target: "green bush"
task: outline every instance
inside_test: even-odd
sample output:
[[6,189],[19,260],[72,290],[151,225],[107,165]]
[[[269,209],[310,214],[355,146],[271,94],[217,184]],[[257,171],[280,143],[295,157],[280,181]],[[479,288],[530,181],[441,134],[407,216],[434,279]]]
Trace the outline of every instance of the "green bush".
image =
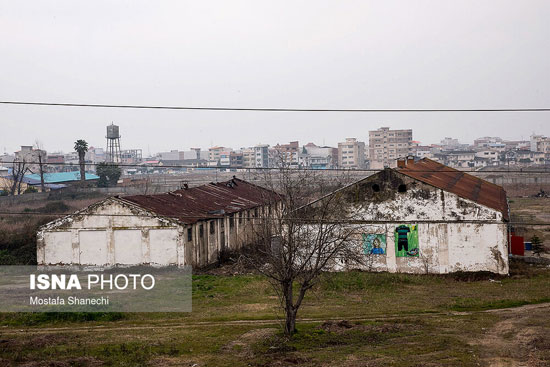
[[17,263],[17,259],[6,250],[0,250],[0,265],[12,265]]
[[23,193],[25,194],[30,193],[34,193],[38,192],[38,189],[32,186],[28,186],[24,191]]

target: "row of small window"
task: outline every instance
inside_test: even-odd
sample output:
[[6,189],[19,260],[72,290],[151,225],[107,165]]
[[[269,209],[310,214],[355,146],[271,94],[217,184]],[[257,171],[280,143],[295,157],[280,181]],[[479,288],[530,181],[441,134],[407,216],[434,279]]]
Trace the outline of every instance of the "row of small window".
[[[187,241],[192,241],[193,237],[193,232],[192,228],[187,228]],[[209,232],[211,235],[215,233],[215,222],[211,221],[209,224]],[[229,225],[230,229],[234,228],[234,216],[232,213],[229,217]],[[199,228],[199,237],[203,239],[204,233],[204,225],[200,223]],[[240,212],[238,215],[238,221],[241,225],[244,221],[244,212]],[[258,208],[254,208],[254,217],[258,217]],[[220,224],[222,229],[224,227],[224,221],[222,220]],[[246,219],[248,223],[251,219],[250,214]],[[268,210],[269,214],[271,214],[271,208],[269,205]]]

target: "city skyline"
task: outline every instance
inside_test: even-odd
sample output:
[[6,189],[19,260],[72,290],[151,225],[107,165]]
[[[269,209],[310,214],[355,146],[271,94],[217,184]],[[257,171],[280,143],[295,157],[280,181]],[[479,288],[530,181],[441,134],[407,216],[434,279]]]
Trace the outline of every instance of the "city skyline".
[[[180,105],[204,107],[373,108],[542,108],[550,101],[550,69],[546,66],[550,55],[547,20],[550,14],[550,2],[533,0],[529,4],[497,0],[484,2],[422,1],[409,4],[397,1],[283,2],[274,3],[234,1],[229,8],[224,2],[116,2],[99,1],[81,5],[70,1],[26,3],[0,2],[0,29],[2,36],[0,100],[11,101],[162,105]],[[220,144],[241,146],[297,140],[334,146],[348,136],[366,140],[369,131],[386,125],[394,129],[413,128],[415,141],[436,142],[448,135],[469,143],[478,136],[497,135],[507,139],[527,137],[533,133],[550,135],[547,112],[500,113],[284,113],[126,110],[1,105],[0,110],[2,132],[0,151],[12,151],[39,138],[47,149],[69,150],[76,139],[85,138],[94,146],[104,146],[104,126],[113,122],[121,127],[124,148],[142,147],[151,152],[195,146],[207,147]]]
[[[144,156],[151,156],[163,152],[168,152],[172,150],[188,150],[192,148],[200,148],[206,151],[210,148],[218,146],[236,149],[251,147],[256,145],[265,144],[272,146],[279,144],[285,144],[291,141],[299,141],[301,145],[313,143],[319,146],[323,146],[338,147],[338,143],[344,142],[348,138],[355,138],[359,141],[365,142],[366,146],[369,146],[369,131],[373,131],[383,127],[388,127],[391,129],[397,129],[397,127],[386,125],[380,125],[368,130],[363,136],[344,135],[340,138],[334,138],[329,141],[335,141],[335,143],[330,143],[323,139],[323,141],[316,141],[308,138],[300,139],[290,136],[286,140],[272,141],[264,141],[248,144],[228,144],[222,141],[218,143],[202,145],[197,144],[193,144],[182,146],[167,146],[161,147],[161,144],[157,144],[160,148],[156,150],[151,149],[150,141],[146,146],[130,145],[125,142],[139,141],[139,139],[130,139],[121,126],[121,150],[136,149],[142,149]],[[51,153],[69,153],[74,151],[73,147],[75,139],[85,139],[91,147],[106,149],[105,126],[101,126],[102,138],[95,136],[91,137],[77,136],[73,140],[62,144],[68,149],[64,149],[57,147],[49,147],[47,142],[39,137],[34,138],[30,141],[15,142],[11,151],[7,145],[0,146],[0,154],[12,154],[20,149],[20,146],[35,145],[37,141],[43,146],[41,148]],[[547,129],[544,129],[519,136],[504,135],[499,133],[471,135],[474,137],[470,140],[465,140],[453,135],[445,135],[435,141],[428,141],[419,136],[415,129],[405,126],[399,129],[413,129],[413,141],[419,141],[423,145],[436,145],[446,138],[458,139],[461,144],[473,144],[474,140],[483,137],[499,137],[504,140],[515,141],[528,141],[531,135],[537,135],[550,136],[550,124]],[[130,128],[130,137],[132,133],[132,129]],[[98,131],[96,135],[100,135]]]

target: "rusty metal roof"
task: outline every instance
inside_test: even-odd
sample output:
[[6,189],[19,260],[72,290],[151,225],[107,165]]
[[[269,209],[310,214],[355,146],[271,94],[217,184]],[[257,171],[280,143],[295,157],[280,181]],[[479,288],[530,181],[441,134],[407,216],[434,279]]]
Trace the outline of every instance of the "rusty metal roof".
[[505,220],[509,220],[508,211],[508,205],[505,191],[502,187],[466,173],[452,168],[426,158],[416,161],[408,160],[405,166],[395,170],[410,177],[444,190],[455,194],[463,198],[471,200],[477,203],[501,212]]
[[128,201],[162,216],[174,218],[183,223],[190,224],[206,219],[220,218],[227,214],[238,212],[274,202],[280,200],[278,194],[272,191],[236,178],[225,182],[213,183],[196,187],[161,194],[124,196],[118,199]]

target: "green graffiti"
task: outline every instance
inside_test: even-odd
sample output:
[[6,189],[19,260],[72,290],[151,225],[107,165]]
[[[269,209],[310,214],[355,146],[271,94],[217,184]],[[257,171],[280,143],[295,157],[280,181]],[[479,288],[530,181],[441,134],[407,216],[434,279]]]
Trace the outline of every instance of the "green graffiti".
[[395,247],[396,257],[419,257],[418,234],[418,229],[416,224],[414,225],[400,225],[395,228]]

